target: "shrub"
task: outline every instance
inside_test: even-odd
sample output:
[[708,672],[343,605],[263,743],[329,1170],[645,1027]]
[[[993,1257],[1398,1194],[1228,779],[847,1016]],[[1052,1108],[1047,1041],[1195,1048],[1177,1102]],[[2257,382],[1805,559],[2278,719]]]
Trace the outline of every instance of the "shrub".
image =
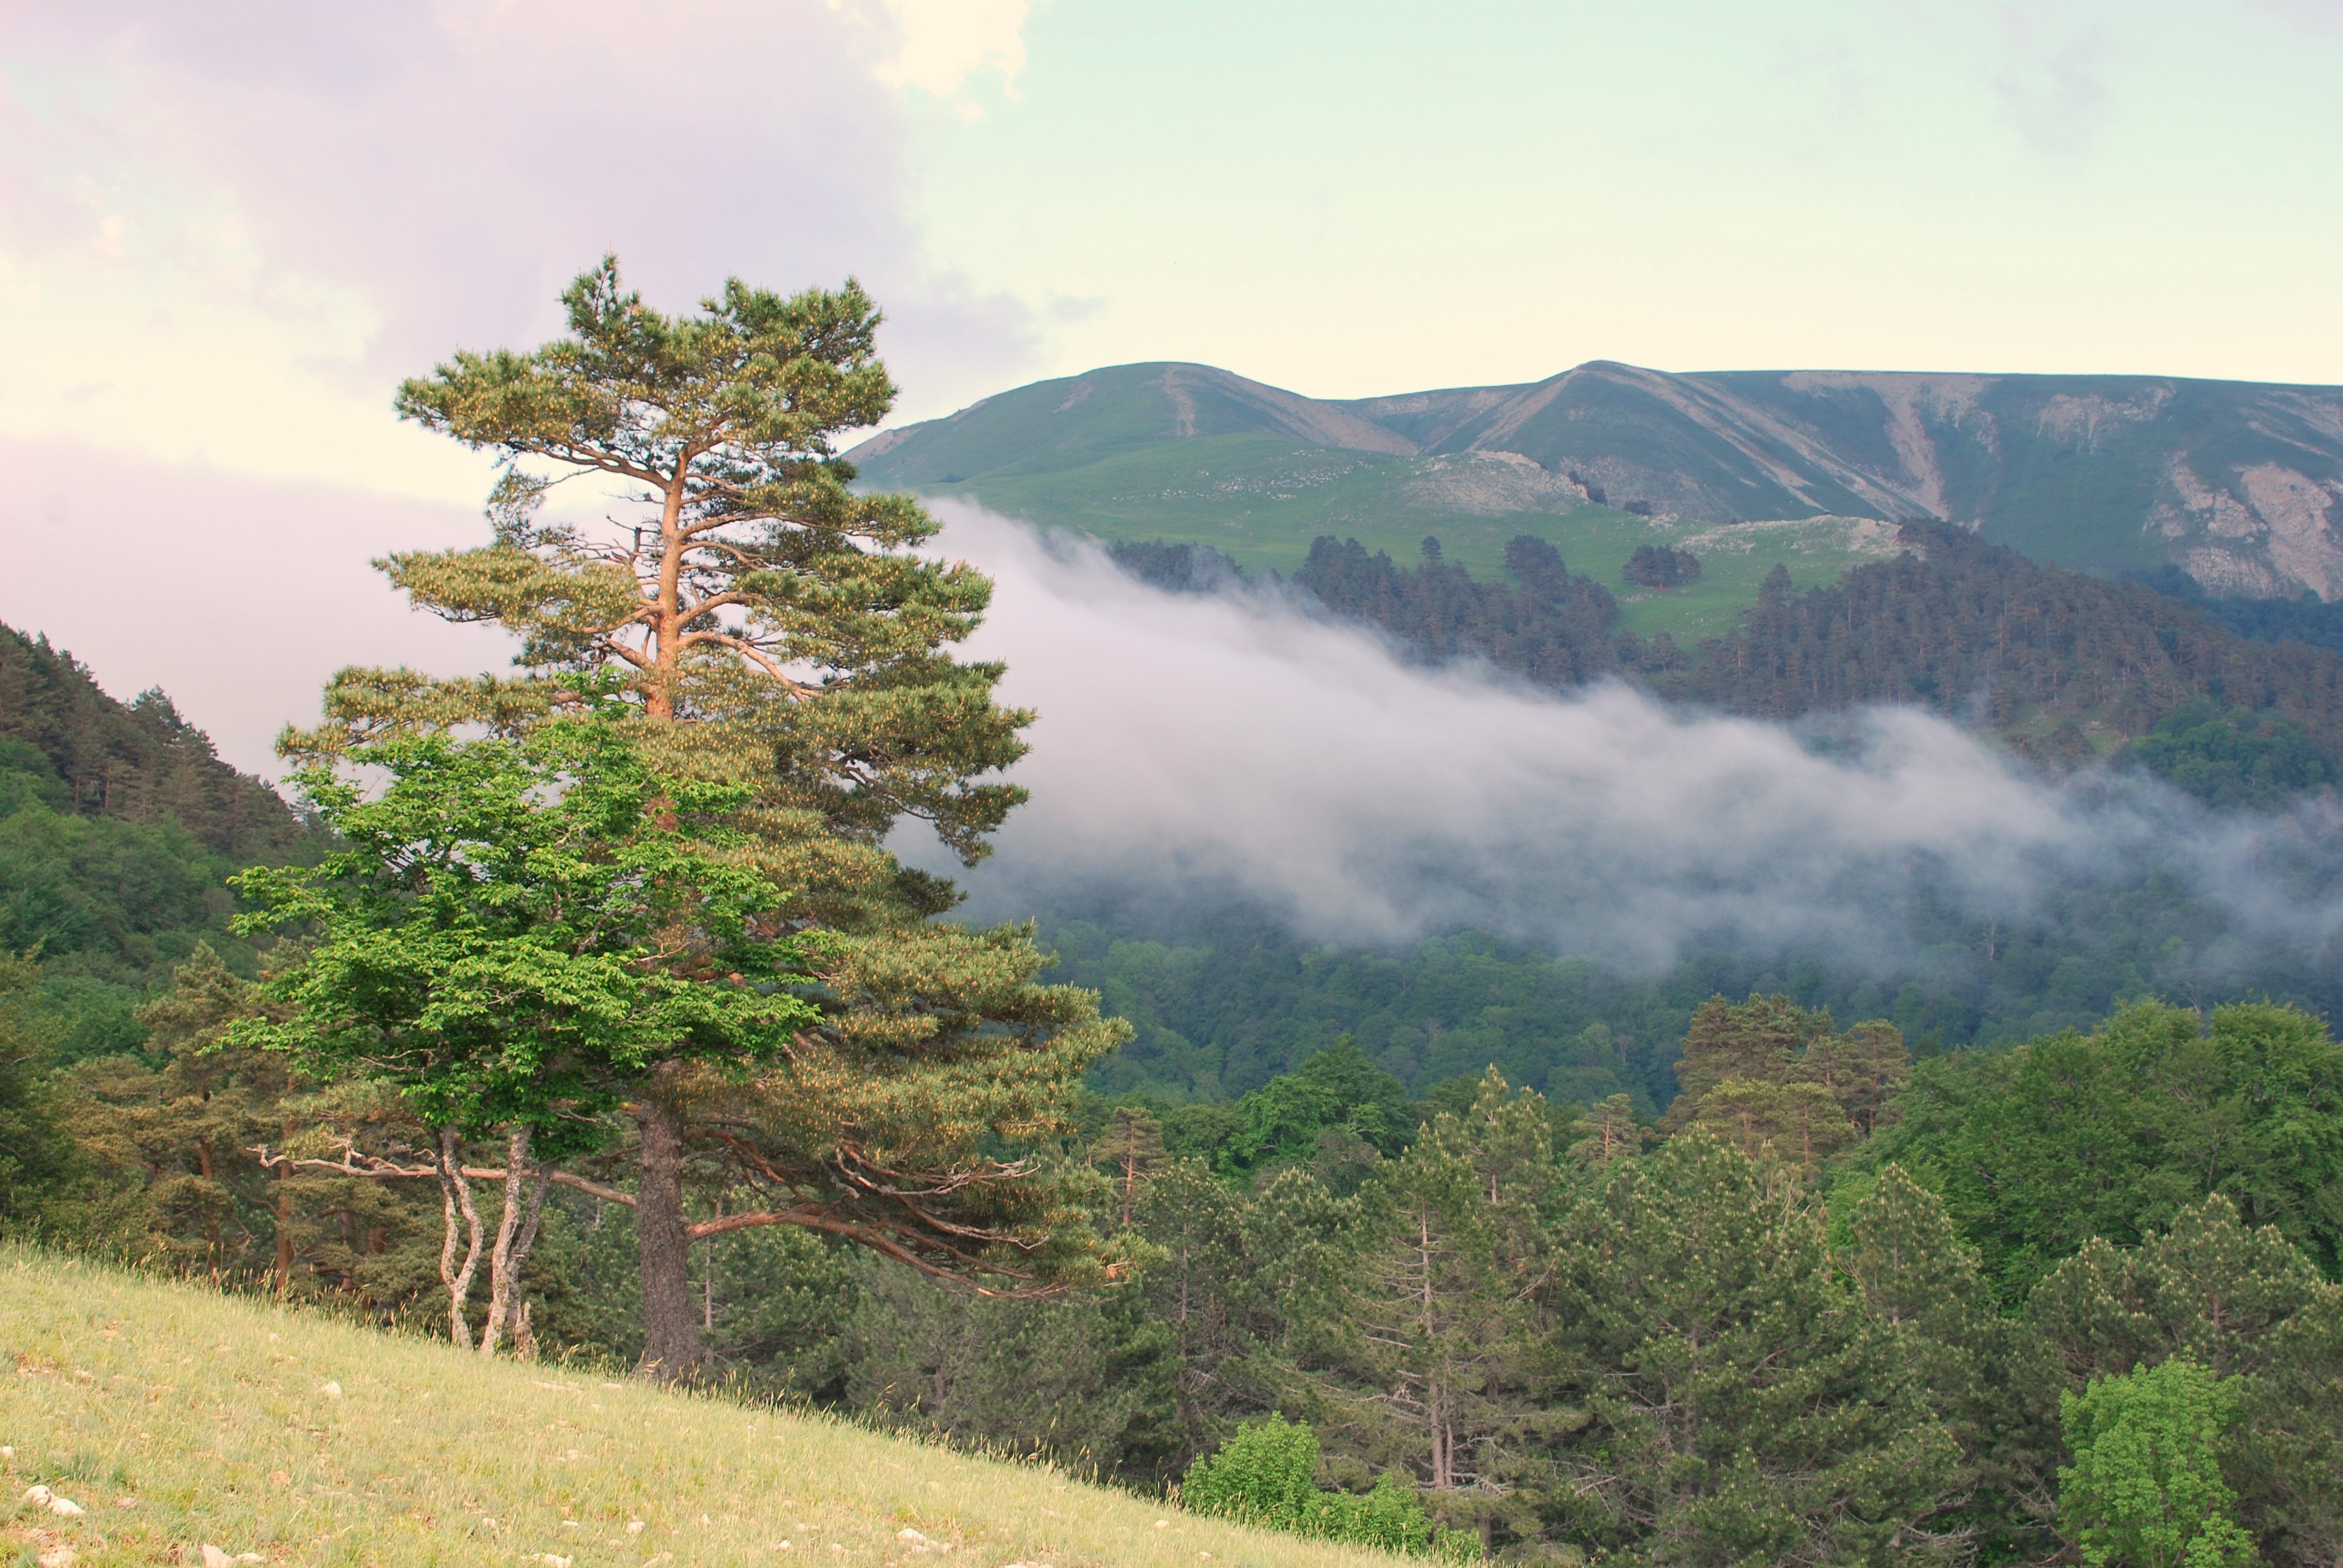
[[1244,1425],[1217,1452],[1197,1459],[1182,1487],[1182,1503],[1192,1511],[1310,1537],[1463,1562],[1479,1555],[1478,1539],[1467,1533],[1438,1529],[1408,1483],[1388,1473],[1365,1494],[1321,1490],[1314,1482],[1320,1446],[1310,1427],[1273,1413],[1264,1421]]

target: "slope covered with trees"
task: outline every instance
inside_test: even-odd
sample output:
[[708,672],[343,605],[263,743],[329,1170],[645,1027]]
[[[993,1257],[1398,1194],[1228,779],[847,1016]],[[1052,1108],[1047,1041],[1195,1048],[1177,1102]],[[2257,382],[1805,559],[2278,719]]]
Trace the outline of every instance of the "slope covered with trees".
[[[1021,795],[1001,779],[1031,717],[993,700],[1001,666],[959,659],[990,584],[920,549],[934,524],[909,499],[857,495],[830,436],[878,418],[891,396],[858,288],[784,297],[733,281],[691,317],[649,310],[605,260],[567,293],[568,336],[523,354],[461,355],[401,390],[402,411],[500,460],[486,544],[387,563],[419,606],[522,633],[526,663],[507,678],[344,670],[298,778],[331,842],[275,836],[158,696],[122,718],[30,644],[6,787],[7,906],[35,958],[0,953],[0,1226],[15,1236],[441,1332],[481,1365],[552,1355],[652,1381],[727,1381],[956,1442],[1056,1460],[1166,1498],[1146,1540],[1243,1543],[1173,1511],[1172,1483],[1211,1513],[1420,1555],[1536,1563],[2333,1563],[2343,1552],[2343,1055],[2321,1017],[2276,1000],[2183,1007],[2134,998],[2260,988],[2329,1004],[2334,977],[2246,955],[2219,975],[2189,967],[2221,933],[2217,914],[2156,884],[2082,892],[2023,930],[1948,916],[1914,889],[1915,975],[1892,980],[1800,954],[1699,957],[1651,981],[1460,935],[1399,955],[1327,952],[1236,920],[1183,944],[1061,920],[1057,984],[1036,927],[953,924],[957,890],[888,852],[893,825],[923,819],[970,864]],[[1883,694],[1972,711],[2039,749],[2147,726],[2151,762],[2243,799],[2302,787],[2332,755],[2333,659],[2307,647],[2241,642],[2171,598],[2006,560],[1989,545],[1912,526],[1912,551],[1802,597],[1783,571],[1743,625],[1690,654],[1621,632],[1616,597],[1531,535],[1508,552],[1504,584],[1322,538],[1303,586],[1437,658],[1475,653],[1554,686],[1622,674],[1676,696],[1783,718]],[[139,1347],[171,1326],[90,1342],[48,1262],[22,1253],[42,1318],[11,1332],[125,1375],[66,1379],[55,1355],[21,1355],[11,1431],[37,1432],[35,1547],[54,1557],[56,1485],[110,1476],[68,1434],[154,1378]],[[480,1503],[367,1462],[328,1415],[307,1428],[304,1509],[407,1499],[393,1534]],[[628,1394],[624,1432],[591,1401],[549,1425],[639,1457],[617,1484],[737,1462]],[[209,1439],[126,1449],[186,1499],[225,1445],[283,1446],[287,1351],[243,1369],[271,1432],[214,1410]],[[589,1455],[567,1448],[514,1506],[536,1527],[629,1547],[652,1527],[558,1480]],[[541,516],[553,473],[620,472],[649,498],[641,526],[595,536]],[[888,1489],[871,1558],[1009,1535],[895,1524],[923,1504]],[[1168,546],[1133,564],[1192,589],[1226,578],[1225,563]],[[70,1002],[111,985],[130,1027],[92,1035]],[[387,1371],[312,1386],[355,1419]],[[438,1432],[446,1390],[405,1383],[398,1405]],[[292,1552],[314,1523],[268,1513]]]
[[1756,716],[1780,718],[1870,701],[1917,702],[1947,713],[1976,711],[1996,727],[2023,735],[2028,749],[2056,758],[2087,754],[2092,732],[2137,737],[2190,700],[2207,700],[2258,725],[2278,720],[2296,729],[2329,759],[2343,753],[2343,658],[2300,644],[2242,639],[2192,608],[2138,586],[2051,568],[1954,530],[1907,524],[1908,554],[1852,570],[1836,584],[1801,595],[1770,592],[1735,631],[1701,651],[1694,667],[1658,689]]
[[[2216,805],[2267,804],[2343,775],[2343,656],[2302,641],[2247,638],[2199,607],[2139,584],[2046,568],[1956,529],[1906,523],[1897,557],[1855,566],[1835,582],[1797,592],[1786,570],[1774,573],[1732,629],[1685,650],[1665,634],[1647,639],[1617,628],[1617,601],[1604,586],[1570,569],[1549,543],[1524,534],[1506,547],[1509,582],[1478,578],[1444,560],[1438,539],[1427,538],[1412,568],[1352,541],[1322,536],[1292,581],[1330,611],[1376,626],[1427,660],[1470,656],[1557,689],[1606,676],[1632,679],[1662,697],[1777,720],[1874,703],[1912,703],[2000,732],[2019,752],[2058,765],[2109,756],[2128,742],[2143,764]],[[1131,569],[1169,582],[1156,555],[1124,547],[1116,555]]]
[[184,719],[164,692],[151,689],[126,705],[106,695],[88,670],[40,638],[0,626],[0,764],[35,777],[34,788],[54,809],[155,827],[173,821],[206,850],[244,864],[290,854],[305,837],[304,827],[281,797],[262,781],[239,773],[217,759],[207,738]]
[[39,977],[27,1003],[66,1060],[137,1048],[146,1036],[136,1009],[168,983],[170,970],[206,941],[249,975],[254,950],[227,929],[236,903],[226,879],[248,865],[309,859],[318,848],[313,831],[269,786],[227,767],[158,689],[124,705],[104,692],[87,670],[42,639],[0,627],[0,951],[31,955]]

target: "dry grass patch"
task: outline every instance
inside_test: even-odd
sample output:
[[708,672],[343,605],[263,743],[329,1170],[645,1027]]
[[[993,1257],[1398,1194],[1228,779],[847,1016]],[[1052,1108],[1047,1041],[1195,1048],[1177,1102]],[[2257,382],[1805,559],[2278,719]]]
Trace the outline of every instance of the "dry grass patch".
[[0,1250],[0,1345],[14,1362],[0,1397],[7,1550],[47,1567],[249,1562],[397,1568],[488,1564],[582,1568],[790,1563],[1162,1568],[1396,1564],[1398,1558],[1238,1528],[1029,1465],[969,1458],[832,1422],[531,1365],[482,1362],[444,1345],[381,1333],[30,1251]]

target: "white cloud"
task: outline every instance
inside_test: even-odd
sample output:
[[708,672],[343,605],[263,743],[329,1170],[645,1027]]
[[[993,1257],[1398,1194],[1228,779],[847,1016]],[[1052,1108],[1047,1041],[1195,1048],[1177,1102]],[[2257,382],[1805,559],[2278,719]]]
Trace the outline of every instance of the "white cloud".
[[1015,778],[1033,791],[1001,835],[999,854],[968,877],[984,918],[1009,918],[1116,892],[1155,909],[1236,894],[1315,940],[1385,944],[1467,926],[1652,973],[1695,942],[1719,938],[1757,951],[1817,944],[1850,965],[1909,961],[1917,890],[1977,920],[2023,920],[2070,890],[2169,869],[2229,910],[2237,940],[2266,948],[2318,948],[2343,931],[2343,896],[2288,884],[2279,871],[2298,823],[2217,818],[2146,779],[2044,780],[1955,725],[1916,709],[1871,710],[1826,747],[1783,725],[1672,710],[1617,685],[1556,697],[1469,668],[1430,670],[1406,664],[1364,630],[1303,617],[1274,598],[1162,595],[1121,576],[1092,548],[1052,553],[1024,528],[949,505],[941,547],[995,575],[994,609],[970,649],[1008,662],[1003,697],[1041,715]]
[[[1007,95],[1015,97],[1015,79],[1026,62],[1023,27],[1030,10],[1028,0],[882,0],[898,39],[895,54],[878,69],[878,78],[890,85],[913,87],[942,99],[955,99],[970,77],[997,73]],[[967,102],[964,112],[973,112],[975,105]]]
[[1992,78],[1993,89],[2005,118],[2037,150],[2053,155],[2070,155],[2088,149],[2108,109],[2108,94],[2105,80],[2110,50],[2107,33],[2095,24],[2061,31],[2051,28],[2043,11],[2011,6],[1999,12],[2002,58]]
[[[21,0],[0,18],[0,435],[83,441],[143,456],[452,499],[478,494],[478,465],[397,425],[388,409],[393,387],[457,347],[529,344],[558,329],[555,294],[578,270],[614,247],[649,299],[685,309],[731,274],[789,290],[857,275],[917,330],[887,337],[897,379],[945,407],[996,387],[1030,361],[1037,327],[1013,300],[973,291],[926,265],[910,215],[904,106],[879,77],[895,41],[820,0],[681,0],[654,9],[628,0],[520,0],[469,8],[418,0],[349,8],[236,0],[196,9],[161,0]],[[1015,21],[980,3],[964,27],[942,13],[909,19],[902,68],[933,81],[950,61],[1014,72]]]

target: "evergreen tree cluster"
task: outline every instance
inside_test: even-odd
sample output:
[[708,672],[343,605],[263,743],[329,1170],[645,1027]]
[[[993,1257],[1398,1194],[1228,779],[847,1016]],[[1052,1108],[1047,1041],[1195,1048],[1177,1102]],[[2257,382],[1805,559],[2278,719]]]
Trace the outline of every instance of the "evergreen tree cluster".
[[0,810],[30,797],[58,812],[151,826],[174,823],[205,849],[238,865],[290,858],[307,838],[307,829],[271,788],[219,760],[205,733],[186,722],[163,690],[152,688],[126,706],[106,696],[86,668],[41,638],[0,627],[0,768],[17,775]]
[[85,668],[39,639],[0,626],[0,952],[27,955],[37,967],[20,1001],[46,1050],[69,1061],[138,1049],[148,1037],[137,1010],[168,986],[171,970],[206,943],[248,977],[255,949],[227,929],[237,905],[226,879],[249,865],[313,859],[320,849],[316,832],[270,787],[220,762],[204,733],[185,722],[165,693],[151,689],[126,705],[106,695]]
[[1519,586],[1474,581],[1463,568],[1444,562],[1436,537],[1423,540],[1422,561],[1412,569],[1399,567],[1385,551],[1369,552],[1356,541],[1320,537],[1292,579],[1332,611],[1374,624],[1425,657],[1441,659],[1471,654],[1547,685],[1564,686],[1619,672],[1622,656],[1614,630],[1619,612],[1608,589],[1584,575],[1572,574],[1551,543],[1523,534],[1506,545],[1505,566]]
[[1636,547],[1623,568],[1624,580],[1646,588],[1666,589],[1684,586],[1699,579],[1702,568],[1698,558],[1693,552],[1648,544]]
[[2343,658],[2300,644],[2247,642],[2190,607],[2134,583],[2109,581],[2046,567],[1948,527],[1904,524],[1905,555],[1850,569],[1837,583],[1754,608],[1730,634],[1703,646],[1692,668],[1654,683],[1657,690],[1759,717],[1782,719],[1872,701],[1910,702],[2007,729],[2037,718],[2052,727],[2032,748],[2055,761],[2087,754],[2085,724],[2101,724],[2126,737],[2140,736],[2183,705],[2201,699],[2250,715],[2267,715],[2295,726],[2328,759],[2343,754]]
[[1199,594],[1222,592],[1245,583],[1244,572],[1230,556],[1209,546],[1191,543],[1172,544],[1161,541],[1117,541],[1107,545],[1107,556],[1124,572],[1165,591]]
[[2167,564],[2151,572],[2136,574],[2135,579],[2166,595],[2195,606],[2212,619],[2240,637],[2265,642],[2294,641],[2343,654],[2343,604],[2327,602],[2308,589],[2297,598],[2215,598],[2179,568]]
[[[328,689],[327,724],[287,739],[328,842],[263,806],[156,696],[117,714],[75,666],[18,638],[0,745],[0,908],[26,953],[0,952],[0,1225],[9,1234],[442,1329],[458,1346],[609,1360],[664,1380],[721,1375],[953,1442],[1027,1452],[1279,1529],[1446,1557],[1573,1563],[2333,1563],[2343,1549],[2343,1054],[2318,1017],[2268,1001],[2200,1010],[2146,1001],[1998,1053],[1906,1047],[1932,1000],[1857,989],[1844,1029],[1807,986],[1691,995],[1697,967],[1642,990],[1467,938],[1397,962],[1258,950],[1219,989],[1193,984],[1216,954],[1107,942],[1111,1006],[1152,1014],[1141,1075],[1192,1051],[1174,1094],[1086,1092],[1082,1076],[1131,1032],[1086,990],[1043,983],[1035,929],[944,923],[956,890],[887,852],[890,827],[918,816],[970,863],[1021,794],[1000,779],[1031,717],[992,700],[1001,667],[953,657],[988,601],[981,576],[917,552],[933,525],[908,498],[857,497],[830,443],[891,399],[860,287],[783,297],[732,281],[693,317],[647,310],[607,260],[566,294],[570,336],[527,353],[464,354],[400,390],[400,411],[500,459],[488,545],[386,563],[418,605],[520,634],[521,673],[448,682],[406,670],[344,670]],[[1472,582],[1427,538],[1417,568],[1321,539],[1312,591],[1442,656],[1473,650],[1555,684],[1624,670],[1680,689],[1738,668],[1753,712],[1896,681],[1932,701],[2018,692],[2003,719],[2172,713],[2174,693],[2226,705],[2167,726],[2172,755],[2237,789],[2285,787],[2325,736],[2322,654],[2237,648],[2201,620],[2113,625],[2145,590],[2016,573],[1958,534],[1925,533],[1911,555],[1800,598],[1776,572],[1747,623],[1694,666],[1615,633],[1616,603],[1534,538],[1508,548],[1512,588]],[[645,508],[631,545],[543,518],[556,475],[625,475]],[[92,1034],[72,998],[110,985],[131,1027]],[[1164,1020],[1183,988],[1212,1062]],[[1211,575],[1193,553],[1145,570]],[[1525,1054],[1550,1092],[1508,1081]]]
[[[1093,1212],[1126,1261],[1119,1282],[1031,1300],[979,1297],[802,1229],[722,1230],[720,1217],[759,1200],[718,1161],[694,1162],[689,1292],[711,1363],[762,1386],[959,1443],[1031,1452],[1140,1486],[1202,1483],[1193,1502],[1310,1533],[1511,1560],[2052,1562],[2157,1529],[2283,1564],[2331,1563],[2343,1529],[2343,1293],[2333,1282],[2343,1141],[2343,1053],[2316,1019],[2284,1007],[2129,1007],[2091,1030],[1907,1064],[1896,1030],[1761,995],[1694,1008],[1674,1069],[1678,1100],[1656,1122],[1623,1095],[1584,1108],[1511,1087],[1495,1069],[1413,1095],[1342,1042],[1230,1104],[1091,1100],[1060,1155],[1094,1172]],[[441,1228],[431,1185],[365,1181],[321,1158],[271,1165],[236,1152],[427,1144],[429,1131],[402,1098],[303,1077],[227,1034],[253,990],[203,954],[148,1015],[163,1063],[114,1057],[42,1081],[0,1079],[15,1229],[213,1278],[269,1278],[394,1318],[429,1310]],[[538,1346],[625,1362],[642,1353],[634,1211],[583,1184],[544,1201],[532,1328]],[[2183,1474],[2145,1437],[2185,1417],[2197,1445]],[[496,1230],[511,1194],[481,1188],[483,1220]]]

